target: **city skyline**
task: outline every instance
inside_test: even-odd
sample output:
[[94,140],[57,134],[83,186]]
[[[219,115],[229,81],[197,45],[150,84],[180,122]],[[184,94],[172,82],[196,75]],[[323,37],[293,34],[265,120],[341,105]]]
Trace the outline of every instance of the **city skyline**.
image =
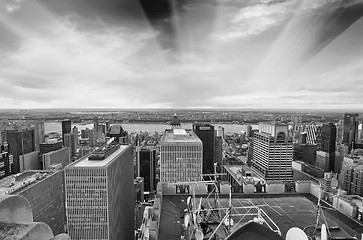
[[98,1],[94,0],[66,1],[44,0],[7,0],[0,3],[0,30],[4,33],[0,37],[0,94],[1,108],[21,109],[34,108],[165,108],[169,109],[192,108],[289,109],[324,109],[331,110],[362,109],[360,76],[363,72],[363,50],[360,43],[363,36],[363,1],[325,0],[280,0],[240,1],[222,0],[182,1],[112,0]]

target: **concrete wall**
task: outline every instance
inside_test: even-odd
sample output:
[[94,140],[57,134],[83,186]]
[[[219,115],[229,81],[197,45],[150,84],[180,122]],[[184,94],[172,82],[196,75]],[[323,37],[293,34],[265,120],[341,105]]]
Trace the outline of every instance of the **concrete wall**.
[[22,155],[19,156],[20,170],[20,172],[22,172],[26,170],[41,170],[41,167],[39,163],[38,157],[39,151],[35,151],[33,152],[32,152]]
[[311,187],[310,193],[317,198],[319,198],[319,195],[321,199],[322,197],[323,199],[324,193],[321,189],[319,184],[313,183],[312,182]]
[[275,183],[267,182],[266,185],[266,193],[271,194],[281,194],[285,192],[285,184],[281,183]]
[[243,193],[250,194],[254,193],[255,188],[253,183],[252,182],[250,183],[243,183]]
[[310,181],[296,181],[295,184],[295,191],[298,193],[310,193],[311,191],[311,186],[312,182]]
[[356,218],[358,214],[358,209],[357,205],[350,201],[346,199],[339,197],[334,197],[333,200],[333,204],[334,208],[335,208],[341,212],[353,218]]

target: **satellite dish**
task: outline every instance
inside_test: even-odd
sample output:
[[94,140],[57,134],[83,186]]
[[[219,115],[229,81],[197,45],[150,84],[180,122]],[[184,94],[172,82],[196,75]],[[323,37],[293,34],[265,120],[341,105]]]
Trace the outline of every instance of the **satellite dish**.
[[325,224],[322,224],[321,229],[321,240],[327,240],[327,229]]
[[184,225],[187,229],[188,228],[190,220],[190,215],[188,214],[186,214],[184,218]]
[[204,239],[204,235],[202,231],[198,229],[197,231],[196,229],[195,235],[195,239],[198,240],[203,240]]
[[308,238],[304,231],[302,229],[295,227],[289,229],[286,235],[286,240],[308,240]]
[[189,196],[187,199],[187,205],[190,205],[191,201],[191,197]]

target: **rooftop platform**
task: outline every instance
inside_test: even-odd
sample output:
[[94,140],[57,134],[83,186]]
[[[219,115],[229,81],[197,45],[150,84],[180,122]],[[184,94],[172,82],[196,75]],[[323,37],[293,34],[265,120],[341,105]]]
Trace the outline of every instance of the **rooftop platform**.
[[[278,226],[282,234],[282,238],[285,239],[287,231],[293,227],[298,227],[302,229],[315,224],[317,213],[317,206],[310,200],[303,196],[279,196],[274,196],[251,198],[232,198],[232,205],[234,208],[243,207],[259,206]],[[183,232],[183,221],[182,217],[186,204],[187,195],[181,196],[177,196],[163,196],[159,233],[159,239],[164,240],[179,240]],[[344,237],[353,236],[354,231],[349,228],[349,226],[343,226],[339,219],[328,213],[326,215],[328,224],[330,227],[337,226],[341,226],[340,230],[331,231],[333,237]],[[232,218],[236,224],[241,217],[233,216],[233,214],[242,213],[246,213],[246,210],[240,209],[232,210]],[[223,207],[227,208],[229,204],[229,198],[220,198],[220,202]],[[202,205],[207,209],[209,204],[213,202],[208,203],[203,201]],[[247,222],[250,220],[247,216],[243,221]],[[306,232],[312,231],[314,229],[309,228]],[[199,201],[200,196],[196,197]],[[214,201],[213,197],[210,201]]]
[[89,159],[90,155],[85,156],[85,157],[67,166],[67,168],[72,167],[102,167],[106,166],[115,159],[115,157],[122,153],[125,149],[129,147],[129,145],[120,145],[118,150],[117,150],[105,159],[101,160],[91,160]]
[[166,129],[164,132],[164,134],[161,140],[161,144],[166,143],[198,143],[202,144],[202,142],[198,137],[192,130],[188,129]]
[[8,176],[0,180],[0,195],[3,194],[16,194],[28,188],[37,183],[43,179],[55,173],[55,171],[39,170],[27,170],[27,171],[17,174]]

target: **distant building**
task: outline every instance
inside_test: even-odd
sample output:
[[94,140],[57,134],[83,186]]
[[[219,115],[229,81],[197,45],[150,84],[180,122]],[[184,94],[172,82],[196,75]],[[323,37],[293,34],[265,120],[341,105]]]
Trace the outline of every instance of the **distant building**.
[[316,165],[316,157],[317,147],[316,145],[306,144],[294,144],[293,159],[295,161],[301,161],[312,165]]
[[44,143],[40,144],[40,154],[45,154],[62,148],[62,142],[58,141],[60,142],[48,143]]
[[247,125],[246,130],[246,137],[248,138],[253,137],[252,134],[252,126],[251,125]]
[[144,187],[145,191],[155,191],[156,189],[156,149],[152,148],[148,148],[144,147],[145,148],[138,149],[136,150],[137,158],[138,173],[137,174],[138,177],[142,177],[144,180]]
[[259,132],[254,133],[253,152],[253,158],[251,164],[252,168],[261,174],[266,181],[275,180],[285,182],[293,182],[292,169],[293,149],[292,138],[289,136],[288,125],[280,123],[273,123],[271,124],[259,124]]
[[163,182],[173,183],[191,181],[201,181],[202,167],[203,146],[201,141],[192,130],[178,129],[166,129],[163,136],[160,141],[160,181]]
[[74,239],[106,239],[113,240],[134,238],[134,216],[133,151],[133,146],[121,145],[114,145],[104,150],[94,153],[68,165],[65,169],[65,180],[68,234]]
[[54,234],[58,234],[63,233],[66,224],[64,188],[64,172],[62,171],[28,170],[15,175],[11,175],[1,180],[0,181],[0,195],[4,194],[9,195],[20,195],[26,198],[30,203],[33,213],[33,218],[35,222],[43,222],[49,225]]
[[335,160],[336,142],[336,138],[337,130],[336,126],[332,123],[322,124],[321,139],[322,139],[321,144],[321,151],[327,152],[329,155],[329,160],[328,171],[335,172]]
[[216,136],[215,139],[215,149],[214,147],[215,151],[214,156],[215,156],[214,163],[215,161],[218,165],[222,165],[223,149],[223,138],[220,136]]
[[67,133],[69,134],[64,134],[64,140],[63,142],[65,147],[69,147],[71,152],[71,157],[76,157],[77,155],[77,148],[76,135],[72,133]]
[[72,130],[72,132],[75,136],[75,140],[76,146],[77,148],[79,144],[79,132],[77,127],[75,125]]
[[317,146],[317,150],[319,150],[321,149],[321,145],[322,135],[321,136],[322,129],[322,125],[311,124],[309,125],[308,125],[306,129],[307,135],[307,137],[306,142],[309,144],[316,144]]
[[70,163],[70,153],[71,149],[68,147],[66,147],[50,152],[41,155],[42,166],[43,170],[48,170],[56,168],[62,169]]
[[11,174],[11,167],[12,163],[10,163],[9,154],[8,144],[4,143],[6,144],[0,144],[0,179],[1,179]]
[[34,134],[34,149],[35,151],[39,151],[40,150],[40,146],[39,145],[44,142],[45,133],[44,122],[42,121],[38,121],[33,124]]
[[72,133],[71,132],[71,120],[65,120],[63,121],[62,122],[62,141],[64,147],[64,134]]
[[357,142],[358,134],[358,114],[356,113],[345,113],[343,117],[343,130],[342,128],[343,136],[342,143],[347,146],[348,146],[348,152],[350,152],[352,148],[352,144],[353,145]]
[[119,124],[113,124],[109,129],[107,135],[107,136],[111,138],[115,138],[115,141],[121,143],[121,144],[125,144],[128,143],[128,132],[124,130],[122,126]]
[[[210,174],[214,173],[214,163],[215,159],[214,154],[215,143],[214,130],[214,126],[208,123],[194,123],[193,126],[193,130],[194,132],[199,138],[202,142],[203,146],[203,174]],[[210,179],[208,176],[206,179]]]

